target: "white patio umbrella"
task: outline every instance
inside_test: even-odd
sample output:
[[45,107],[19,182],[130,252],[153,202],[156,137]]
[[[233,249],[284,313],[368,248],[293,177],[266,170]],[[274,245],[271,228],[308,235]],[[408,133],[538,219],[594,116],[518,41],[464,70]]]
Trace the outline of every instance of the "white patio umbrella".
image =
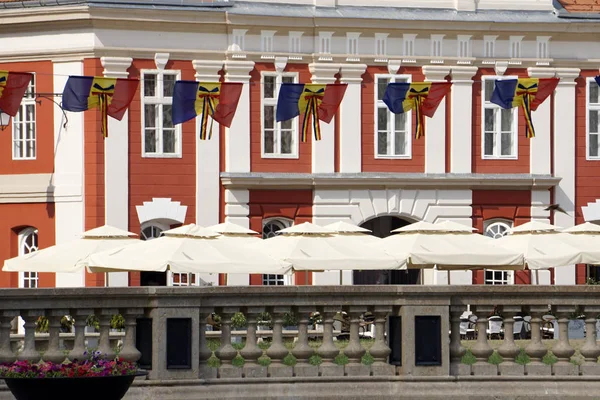
[[99,227],[89,230],[82,234],[81,238],[49,247],[21,256],[6,260],[3,267],[3,271],[34,272],[44,272],[71,273],[80,271],[83,267],[79,262],[85,259],[91,254],[115,248],[119,248],[140,242],[133,233],[107,225]]
[[561,231],[566,235],[567,243],[581,250],[581,263],[596,265],[600,264],[600,226],[589,222],[586,222]]
[[286,274],[291,272],[291,264],[273,259],[265,254],[245,246],[235,245],[231,242],[218,239],[219,233],[191,224],[163,232],[164,236],[150,241],[140,242],[134,245],[95,254],[91,255],[85,264],[92,272],[127,271],[147,271],[162,272],[169,270],[179,273],[253,273]]

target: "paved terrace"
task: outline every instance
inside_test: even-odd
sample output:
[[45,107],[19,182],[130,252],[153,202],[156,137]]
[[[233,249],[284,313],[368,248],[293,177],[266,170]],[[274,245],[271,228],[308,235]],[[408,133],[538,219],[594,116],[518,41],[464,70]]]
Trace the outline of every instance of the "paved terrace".
[[[118,350],[121,357],[137,361],[151,372],[147,379],[136,380],[125,399],[241,398],[248,399],[286,398],[309,399],[359,398],[436,399],[497,398],[597,398],[600,388],[600,348],[596,341],[596,319],[600,312],[600,286],[331,286],[244,287],[23,289],[0,289],[0,361],[8,362],[20,359],[60,361],[80,357],[88,344],[111,356]],[[488,327],[487,317],[495,310],[502,316],[506,333],[512,331],[513,317],[519,313],[531,316],[531,339],[516,345],[512,335],[505,335],[502,342],[491,342],[486,335],[478,335],[477,340],[463,341],[460,335],[460,316],[468,307],[479,317],[477,324],[480,333]],[[576,310],[585,314],[586,338],[578,341],[568,339],[568,320]],[[560,340],[542,340],[540,328],[549,307],[558,320]],[[341,354],[334,317],[342,310],[348,315],[349,332]],[[244,314],[248,326],[233,334],[244,337],[242,344],[232,343],[232,322],[239,311]],[[372,313],[375,328],[372,340],[361,338],[362,314]],[[272,326],[258,335],[271,337],[269,343],[257,341],[257,329],[266,310],[272,317]],[[125,332],[111,332],[110,319],[116,313],[125,317]],[[99,318],[99,333],[85,333],[86,317],[93,314]],[[67,314],[74,317],[74,333],[61,333],[60,319]],[[19,314],[25,322],[25,333],[20,335],[11,330],[11,321]],[[220,315],[220,331],[207,331],[207,318],[213,313]],[[36,322],[42,314],[49,320],[49,333],[35,333]],[[294,330],[283,330],[288,313],[297,316]],[[315,330],[310,314],[320,312],[322,330]],[[0,386],[0,400],[12,398],[4,386]]]

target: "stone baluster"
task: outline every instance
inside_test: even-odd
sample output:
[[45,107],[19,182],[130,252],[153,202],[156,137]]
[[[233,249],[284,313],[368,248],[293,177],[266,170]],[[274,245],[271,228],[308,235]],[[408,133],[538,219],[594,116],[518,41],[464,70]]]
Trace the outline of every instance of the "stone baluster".
[[472,365],[472,373],[475,375],[485,375],[483,376],[497,375],[497,366],[489,363],[488,362],[489,357],[493,354],[493,349],[489,344],[487,336],[488,320],[487,315],[491,314],[493,310],[493,307],[487,306],[477,306],[474,312],[475,312],[478,317],[477,322],[477,340],[471,349],[472,354],[476,357],[476,363]]
[[289,354],[289,350],[284,346],[282,331],[284,313],[290,312],[290,309],[285,307],[274,307],[271,312],[273,323],[273,336],[271,346],[266,350],[266,355],[271,358],[271,363],[268,368],[269,376],[274,377],[289,377],[293,376],[293,368],[283,364],[283,359]]
[[75,337],[73,347],[71,351],[69,352],[68,359],[72,361],[77,360],[81,360],[86,358],[85,332],[86,324],[86,320],[88,316],[93,314],[94,311],[91,309],[80,309],[78,310],[72,310],[71,313],[74,319],[74,331]]
[[516,363],[515,360],[520,353],[520,348],[515,344],[514,337],[514,318],[521,310],[521,306],[503,306],[504,326],[504,340],[502,344],[497,350],[499,355],[503,357],[504,361],[498,366],[501,375],[523,376],[525,371],[524,366]]
[[237,356],[238,352],[231,344],[231,321],[232,317],[239,309],[232,307],[223,307],[216,311],[221,317],[221,346],[214,354],[220,359],[221,363],[218,374],[218,377],[223,378],[240,378],[242,374],[242,370],[233,366],[231,361]]
[[201,307],[199,310],[199,355],[198,353],[199,361],[199,369],[201,379],[217,378],[217,369],[208,366],[208,360],[212,357],[212,352],[208,345],[206,334],[207,320],[214,310],[211,308]]
[[339,350],[333,340],[333,324],[334,320],[333,318],[339,310],[335,307],[324,307],[319,311],[322,316],[323,322],[323,341],[320,347],[318,348],[316,353],[322,358],[322,362],[319,368],[320,376],[343,376],[344,372],[343,366],[336,365],[334,362],[335,357],[339,356]]
[[585,360],[583,364],[579,366],[582,375],[591,375],[596,376],[600,375],[600,364],[598,364],[598,358],[600,355],[600,347],[597,343],[597,331],[596,329],[597,317],[600,313],[600,307],[586,306],[585,309],[586,321],[585,319],[586,327],[586,340],[584,345],[580,349],[580,353],[584,356]]
[[43,355],[43,360],[54,363],[62,363],[66,357],[64,351],[59,348],[60,344],[60,337],[61,319],[70,312],[67,310],[47,310],[46,313],[49,324],[49,336],[48,349]]
[[368,376],[370,373],[369,367],[362,364],[362,358],[366,351],[361,344],[359,337],[360,318],[367,310],[367,308],[362,306],[350,306],[346,311],[350,318],[350,336],[348,344],[344,350],[344,354],[348,357],[348,363],[345,367],[345,374],[349,376]]
[[308,327],[310,314],[315,310],[309,307],[297,307],[294,310],[298,318],[298,337],[295,346],[291,351],[297,362],[294,368],[294,372],[295,376],[310,377],[318,376],[318,367],[309,364],[310,357],[314,354],[314,349],[308,344]]
[[10,363],[16,361],[16,354],[12,351],[10,334],[11,332],[11,322],[14,318],[18,316],[18,311],[2,311],[0,314],[0,363]]
[[526,369],[527,375],[547,376],[551,375],[551,366],[547,365],[542,362],[543,357],[547,354],[547,349],[541,340],[541,329],[542,315],[548,312],[547,307],[541,306],[533,306],[528,309],[531,316],[530,324],[531,326],[531,342],[526,346],[525,350],[530,359],[530,363],[526,365]]
[[471,370],[470,365],[463,364],[461,360],[466,353],[466,349],[462,346],[460,332],[461,316],[465,310],[464,306],[450,306],[451,335],[449,348],[451,360],[450,368],[451,372],[451,375],[471,375]]
[[557,357],[558,361],[552,366],[553,374],[556,375],[579,375],[578,367],[570,362],[571,356],[575,354],[575,349],[570,345],[569,341],[568,332],[569,318],[573,311],[573,306],[557,306],[556,310],[559,333],[559,337],[558,342],[552,348],[552,353]]
[[117,315],[120,311],[117,309],[100,309],[96,310],[95,314],[98,318],[100,331],[100,335],[98,347],[98,351],[102,354],[100,356],[108,360],[113,360],[116,356],[116,351],[111,347],[110,340],[110,322],[113,315]]
[[128,308],[124,310],[123,315],[125,322],[125,337],[123,342],[123,346],[119,354],[120,359],[131,362],[136,362],[141,358],[141,354],[136,345],[136,338],[137,318],[144,314],[144,310],[141,308]]
[[23,350],[18,354],[17,359],[20,361],[24,361],[39,362],[41,359],[40,355],[36,349],[35,344],[35,334],[36,322],[40,316],[44,315],[44,310],[26,310],[21,316],[25,323],[24,325],[25,331],[24,343]]
[[257,342],[256,329],[257,331],[257,318],[264,311],[264,307],[247,307],[244,311],[247,324],[247,333],[245,347],[240,351],[240,355],[244,358],[245,362],[243,370],[244,377],[267,377],[267,368],[264,367],[258,364],[257,360],[261,357],[263,353],[262,349],[258,347]]
[[393,309],[391,306],[375,306],[371,311],[375,318],[375,339],[374,343],[369,350],[370,355],[375,359],[371,367],[372,376],[390,376],[395,375],[395,367],[388,362],[388,358],[391,353],[391,349],[385,341],[386,333],[386,323],[389,315]]

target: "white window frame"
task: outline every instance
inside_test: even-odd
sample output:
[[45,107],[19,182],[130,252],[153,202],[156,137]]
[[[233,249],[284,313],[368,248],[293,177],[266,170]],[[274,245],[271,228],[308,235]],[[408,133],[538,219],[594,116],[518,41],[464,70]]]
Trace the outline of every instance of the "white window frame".
[[382,155],[378,154],[378,108],[386,108],[388,113],[388,127],[391,127],[388,131],[388,144],[390,144],[390,137],[391,139],[391,145],[388,145],[388,149],[395,149],[395,126],[391,126],[395,124],[394,114],[390,111],[382,100],[378,100],[378,80],[381,78],[386,78],[390,79],[390,83],[403,82],[411,83],[413,76],[405,74],[375,74],[374,77],[374,134],[374,155],[375,159],[412,159],[412,110],[406,114],[406,134],[407,140],[406,147],[407,151],[405,155],[393,155],[395,154]]
[[289,34],[289,52],[292,53],[301,53],[301,45],[303,32],[299,31],[290,31]]
[[[18,235],[18,244],[19,246],[18,251],[19,257],[39,250],[39,237],[38,230],[32,227],[28,227],[20,231]],[[19,283],[18,281],[19,288],[35,288],[39,287],[39,274],[36,272],[19,272]],[[26,239],[31,235],[35,235],[35,245],[31,248],[26,248]],[[29,283],[26,287],[25,283],[27,280]],[[29,276],[24,276],[27,274]]]
[[[37,106],[35,94],[36,75],[34,74],[22,99],[17,114],[12,119],[12,138],[11,142],[12,146],[12,160],[35,160],[37,155],[37,126],[36,122],[37,112]],[[26,138],[26,127],[30,123],[33,127],[32,132],[33,138]],[[27,106],[33,106],[33,118],[31,121],[27,112]],[[20,143],[24,156],[20,156],[16,151],[17,143]],[[33,155],[26,156],[28,144],[32,144],[32,151]],[[17,119],[20,114],[26,118],[22,121]],[[20,132],[20,137],[17,137],[17,132]]]
[[496,40],[498,36],[494,35],[485,35],[483,41],[484,49],[483,53],[485,58],[495,58],[496,42]]
[[[600,103],[590,103],[590,85],[598,85],[593,77],[588,77],[586,80],[586,89],[585,93],[586,103],[586,115],[585,119],[586,123],[586,160],[593,160],[595,161],[600,160],[600,115],[599,118],[599,122],[598,133],[590,133],[590,120],[589,115],[590,111],[600,111]],[[598,156],[590,156],[590,135],[598,135]],[[599,92],[600,91],[600,87],[598,87]]]
[[359,53],[359,41],[360,33],[358,32],[347,32],[346,37],[346,54],[349,55],[358,55]]
[[482,76],[481,109],[481,158],[486,159],[495,160],[499,159],[506,160],[514,160],[518,159],[518,116],[518,108],[516,107],[512,108],[513,118],[512,130],[513,132],[513,154],[509,155],[501,155],[501,142],[498,138],[501,133],[501,112],[496,112],[495,120],[495,127],[497,128],[494,133],[496,140],[496,144],[494,148],[494,155],[485,155],[485,109],[494,109],[501,110],[501,107],[485,100],[485,89],[487,80],[494,80],[517,79],[517,76],[504,76],[486,75]]
[[417,34],[403,34],[403,56],[410,57],[416,56],[415,55],[415,46]]
[[374,49],[375,49],[374,55],[378,57],[386,57],[387,55],[387,39],[389,35],[388,33],[375,33],[374,45]]
[[[273,223],[279,225],[282,229],[293,226],[293,221],[286,218],[281,218],[275,217],[271,218],[263,219],[262,224],[262,228],[261,233],[263,236],[263,240],[268,239],[264,237],[264,227],[268,224]],[[275,279],[271,277],[275,274],[262,274],[262,286],[276,286],[274,285],[268,285],[268,282],[273,281],[283,280],[283,286],[292,284],[292,280],[290,275],[275,275]],[[267,285],[264,283],[267,282]]]
[[[293,77],[294,83],[298,83],[299,75],[295,72],[285,72],[263,71],[261,74],[261,102],[260,106],[261,122],[261,158],[282,159],[299,159],[298,117],[294,118],[291,123],[292,129],[292,154],[281,154],[281,122],[275,122],[275,136],[274,147],[277,151],[270,153],[265,153],[264,114],[264,106],[274,106],[276,115],[277,101],[283,77]],[[276,78],[274,96],[271,100],[264,97],[264,78],[268,76]]]
[[510,36],[509,41],[509,52],[510,58],[516,59],[520,59],[522,56],[522,40],[525,36]]
[[[172,105],[172,98],[167,98],[163,97],[163,79],[164,75],[171,75],[175,76],[175,80],[181,80],[181,71],[177,70],[149,69],[143,69],[141,72],[140,82],[141,116],[141,132],[142,138],[141,142],[143,158],[182,158],[182,143],[181,124],[174,125],[175,143],[175,153],[162,153],[163,135],[162,123],[163,119],[163,107],[160,107],[156,115],[156,134],[158,139],[156,145],[157,152],[145,152],[145,105]],[[152,75],[156,75],[156,89],[154,97],[148,97],[144,96],[145,88],[144,78],[146,74]]]
[[[506,285],[504,284],[510,285],[514,284],[514,271],[484,270],[484,284],[487,285]],[[496,238],[500,237],[493,237],[489,234],[488,230],[492,230],[495,226],[500,227],[508,229],[506,230],[504,236],[513,225],[513,221],[502,219],[493,219],[484,221],[484,235],[489,237]],[[500,272],[503,274],[503,279],[497,280],[495,278],[495,273]],[[487,272],[492,272],[492,279],[486,279]]]
[[274,51],[274,36],[276,32],[277,31],[271,30],[262,30],[261,33],[261,52],[263,52],[270,53]]

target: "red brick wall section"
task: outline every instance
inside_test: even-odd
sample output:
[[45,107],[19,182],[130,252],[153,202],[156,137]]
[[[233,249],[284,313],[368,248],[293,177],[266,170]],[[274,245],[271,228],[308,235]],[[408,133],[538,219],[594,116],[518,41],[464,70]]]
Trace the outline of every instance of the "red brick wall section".
[[[250,229],[254,230],[258,232],[262,232],[262,227],[263,219],[270,218],[283,218],[293,220],[295,224],[306,222],[312,222],[312,211],[313,195],[312,190],[250,190],[250,199],[249,203],[250,209]],[[295,276],[296,285],[312,285],[312,276],[309,275],[307,283],[305,272],[297,272]],[[251,274],[250,281],[250,285],[262,285],[262,275],[258,274]]]
[[[484,221],[495,219],[504,219],[513,221],[514,225],[518,226],[531,220],[531,191],[527,190],[520,191],[518,190],[474,190],[472,196],[473,227],[477,229],[479,233],[484,233]],[[516,271],[515,276],[515,284],[531,284],[530,271]],[[484,284],[484,270],[479,270],[473,272],[473,284]]]
[[[473,120],[472,124],[473,128],[472,155],[473,160],[472,164],[474,173],[530,173],[530,140],[525,137],[525,120],[521,110],[518,111],[519,116],[518,127],[518,159],[514,160],[497,160],[482,159],[482,117],[482,77],[486,75],[496,75],[494,69],[490,68],[480,68],[474,78],[473,91],[473,111],[472,116]],[[508,76],[528,77],[526,69],[508,69],[504,75]],[[540,134],[549,134],[549,132],[540,132]]]
[[[261,143],[262,131],[261,118],[262,108],[261,99],[263,86],[261,80],[261,72],[275,72],[274,63],[255,63],[255,69],[251,72],[250,91],[250,109],[251,131],[251,170],[254,172],[286,172],[311,173],[311,159],[312,155],[311,144],[312,136],[308,141],[304,143],[300,141],[300,118],[296,118],[297,128],[297,134],[296,139],[298,143],[299,158],[290,159],[280,158],[262,158],[262,141]],[[306,64],[288,64],[285,69],[285,72],[293,72],[298,73],[298,83],[310,83],[311,75]]]
[[573,13],[600,13],[600,0],[558,0],[568,12]]
[[[40,103],[36,104],[36,158],[32,160],[13,160],[12,153],[12,121],[4,131],[0,132],[0,174],[20,174],[43,173],[52,173],[54,166],[54,124],[53,117],[55,104],[47,99],[41,99]],[[53,93],[53,67],[51,61],[41,61],[39,62],[29,62],[0,64],[0,70],[5,70],[17,72],[30,72],[35,74],[35,90],[39,93]]]
[[[18,234],[24,229],[31,227],[37,228],[38,232],[39,248],[42,249],[51,246],[55,244],[55,222],[54,217],[55,209],[53,203],[29,203],[25,204],[0,204],[0,214],[2,217],[0,220],[0,243],[6,244],[0,247],[0,260],[5,260],[19,255],[19,251]],[[0,287],[4,288],[11,287],[18,287],[18,273],[14,272],[0,272]],[[55,273],[39,273],[38,287],[55,287]]]
[[[413,114],[411,132],[409,133],[413,136],[412,145],[412,159],[375,159],[375,74],[388,74],[387,67],[369,66],[363,75],[362,92],[362,172],[414,172],[412,173],[424,172],[425,168],[425,139],[414,140],[414,131],[416,123]],[[420,67],[401,67],[397,74],[406,74],[412,76],[412,80],[416,82],[425,80]]]

